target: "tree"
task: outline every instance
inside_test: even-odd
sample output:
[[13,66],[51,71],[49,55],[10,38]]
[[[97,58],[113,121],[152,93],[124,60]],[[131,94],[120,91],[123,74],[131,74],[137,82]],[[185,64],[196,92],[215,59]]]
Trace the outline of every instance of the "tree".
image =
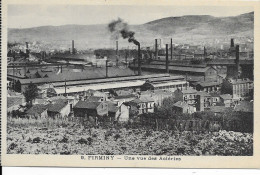
[[175,113],[173,109],[173,105],[177,102],[175,98],[171,97],[167,97],[169,98],[165,98],[162,102],[162,106],[159,109],[158,111],[161,115],[162,116],[165,118],[170,118],[174,117],[174,113]]
[[25,90],[24,94],[27,104],[28,102],[31,106],[32,104],[32,102],[38,95],[39,90],[36,85],[31,82]]

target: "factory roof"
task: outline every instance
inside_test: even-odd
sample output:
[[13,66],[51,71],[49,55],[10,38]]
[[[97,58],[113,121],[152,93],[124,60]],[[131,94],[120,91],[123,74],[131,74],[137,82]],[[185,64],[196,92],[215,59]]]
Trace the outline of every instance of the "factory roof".
[[[97,90],[112,89],[122,88],[129,87],[138,87],[144,84],[145,82],[146,81],[137,80],[135,81],[117,82],[99,83],[94,84],[94,83],[88,85],[76,86],[70,87],[66,87],[66,93],[70,93],[83,92],[88,90],[89,89]],[[58,87],[53,89],[58,93],[56,94],[65,94],[65,87]]]
[[204,81],[206,82],[197,82],[196,85],[201,85],[199,86],[206,87],[217,86],[221,84],[220,82],[213,82],[207,81],[209,82]]
[[176,85],[185,84],[188,82],[184,81],[177,81],[173,82],[164,82],[152,83],[153,87],[160,87],[167,86]]
[[[207,71],[207,70],[212,68],[213,70],[214,68],[210,66],[204,67],[193,67],[179,66],[175,66],[169,65],[169,70],[171,71],[175,71],[190,72],[203,73]],[[164,65],[145,65],[142,67],[147,68],[158,69],[165,70],[166,68],[166,66]]]
[[184,77],[182,76],[170,76],[168,77],[161,77],[149,78],[148,81],[151,82],[155,82],[159,81],[160,82],[164,81],[177,80],[184,80]]
[[198,91],[192,88],[186,88],[188,89],[185,88],[181,90],[179,89],[175,90],[177,91],[180,91],[184,94],[194,94],[198,92]]
[[66,84],[67,86],[71,85],[80,84],[86,84],[99,83],[108,82],[119,81],[138,80],[145,80],[150,78],[161,77],[168,77],[171,75],[167,74],[157,74],[138,76],[130,76],[122,77],[124,76],[118,77],[108,77],[110,78],[101,77],[99,78],[96,76],[91,79],[91,76],[89,76],[89,73],[86,77],[86,73],[71,73],[71,72],[66,75],[56,78],[52,77],[46,78],[26,79],[21,79],[19,80],[21,84],[30,84],[30,82],[37,84],[52,83],[55,87],[59,86],[63,86],[65,85],[65,81],[66,79]]

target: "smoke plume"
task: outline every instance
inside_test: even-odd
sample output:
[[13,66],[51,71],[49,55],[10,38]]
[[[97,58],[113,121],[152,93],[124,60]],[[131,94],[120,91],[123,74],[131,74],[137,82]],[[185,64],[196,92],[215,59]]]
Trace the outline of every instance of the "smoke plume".
[[128,42],[133,42],[136,46],[140,45],[140,43],[136,40],[134,36],[135,34],[134,32],[129,30],[129,25],[120,18],[116,19],[118,20],[113,20],[112,22],[108,24],[108,28],[111,33],[118,39],[119,36],[121,35],[122,38],[127,39],[128,39]]

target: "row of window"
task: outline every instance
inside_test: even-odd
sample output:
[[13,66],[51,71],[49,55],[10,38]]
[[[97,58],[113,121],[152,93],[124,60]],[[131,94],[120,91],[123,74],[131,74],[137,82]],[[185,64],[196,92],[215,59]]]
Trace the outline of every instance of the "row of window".
[[155,88],[155,89],[159,90],[157,89],[168,89],[177,88],[175,89],[179,88],[186,87],[186,84],[181,84],[179,85],[175,85],[163,86]]

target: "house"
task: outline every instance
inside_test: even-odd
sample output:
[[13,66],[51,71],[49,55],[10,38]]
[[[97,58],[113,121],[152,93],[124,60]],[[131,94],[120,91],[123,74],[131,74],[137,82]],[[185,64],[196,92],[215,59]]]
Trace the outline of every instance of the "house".
[[74,112],[74,116],[77,117],[81,117],[98,116],[103,116],[108,115],[108,107],[107,103],[103,102],[94,102],[82,101],[78,101],[78,103],[74,106],[73,110]]
[[173,109],[175,112],[176,113],[186,113],[191,114],[195,112],[196,112],[196,108],[192,106],[187,104],[188,103],[181,101],[179,101],[174,104],[173,105]]
[[211,94],[210,92],[211,98],[211,100],[212,104],[210,105],[215,106],[221,106],[220,95],[219,93],[213,92]]
[[233,98],[236,99],[245,99],[243,98],[248,97],[253,94],[253,81],[247,78],[243,78],[245,79],[227,79],[223,80],[222,86],[222,90],[221,90],[223,94],[228,94],[233,95]]
[[139,98],[137,98],[129,102],[125,103],[126,105],[130,107],[130,110],[137,110],[137,115],[143,114],[146,113],[153,113],[154,111],[154,100],[150,97],[146,97],[142,96]]
[[96,96],[91,96],[87,98],[86,101],[91,102],[101,102],[105,101],[104,97]]
[[170,91],[166,90],[159,90],[149,91],[150,90],[141,92],[141,95],[139,96],[150,97],[154,100],[155,107],[158,107],[163,105],[163,100],[170,97],[174,97],[174,93]]
[[197,92],[197,97],[196,110],[198,111],[202,111],[209,110],[209,109],[212,104],[212,99],[210,94],[206,92],[202,91],[198,91],[200,92]]
[[71,111],[70,105],[69,104],[67,100],[65,99],[60,99],[58,100],[53,103],[46,105],[47,108],[47,112],[49,117],[54,119],[61,118],[67,118]]
[[220,102],[226,107],[231,107],[232,103],[232,96],[229,94],[224,94],[220,95]]
[[203,82],[197,82],[195,88],[196,86],[196,90],[200,91],[204,91],[209,93],[210,92],[216,92],[220,91],[221,83],[217,81],[205,81]]
[[128,94],[130,95],[124,95],[116,96],[113,98],[113,102],[114,101],[121,103],[128,102],[133,100],[137,98],[136,95],[132,94]]
[[210,109],[210,111],[214,113],[215,116],[222,116],[223,114],[224,113],[228,111],[229,110],[231,109],[229,107],[221,106],[211,106]]
[[187,103],[189,105],[196,107],[197,99],[197,93],[198,91],[192,88],[186,88],[188,89],[184,89],[182,90],[178,89],[175,91],[174,92],[174,96],[176,100],[177,101],[181,101]]
[[129,119],[129,107],[123,103],[122,104],[116,103],[109,101],[105,102],[108,104],[108,115],[113,118],[111,119],[114,121],[123,122],[127,122]]
[[100,97],[102,97],[104,101],[107,101],[108,99],[108,94],[105,92],[101,92],[96,90],[90,89],[88,89],[88,90],[84,92],[84,96],[87,98],[91,96]]
[[30,109],[26,111],[26,114],[29,118],[34,119],[38,119],[47,118],[48,116],[47,110],[47,106],[42,104],[36,104],[34,105],[30,108]]
[[24,98],[22,98],[19,96],[14,96],[12,97],[7,97],[7,112],[11,112],[15,110],[18,110],[19,109],[21,105],[25,105],[26,104]]

